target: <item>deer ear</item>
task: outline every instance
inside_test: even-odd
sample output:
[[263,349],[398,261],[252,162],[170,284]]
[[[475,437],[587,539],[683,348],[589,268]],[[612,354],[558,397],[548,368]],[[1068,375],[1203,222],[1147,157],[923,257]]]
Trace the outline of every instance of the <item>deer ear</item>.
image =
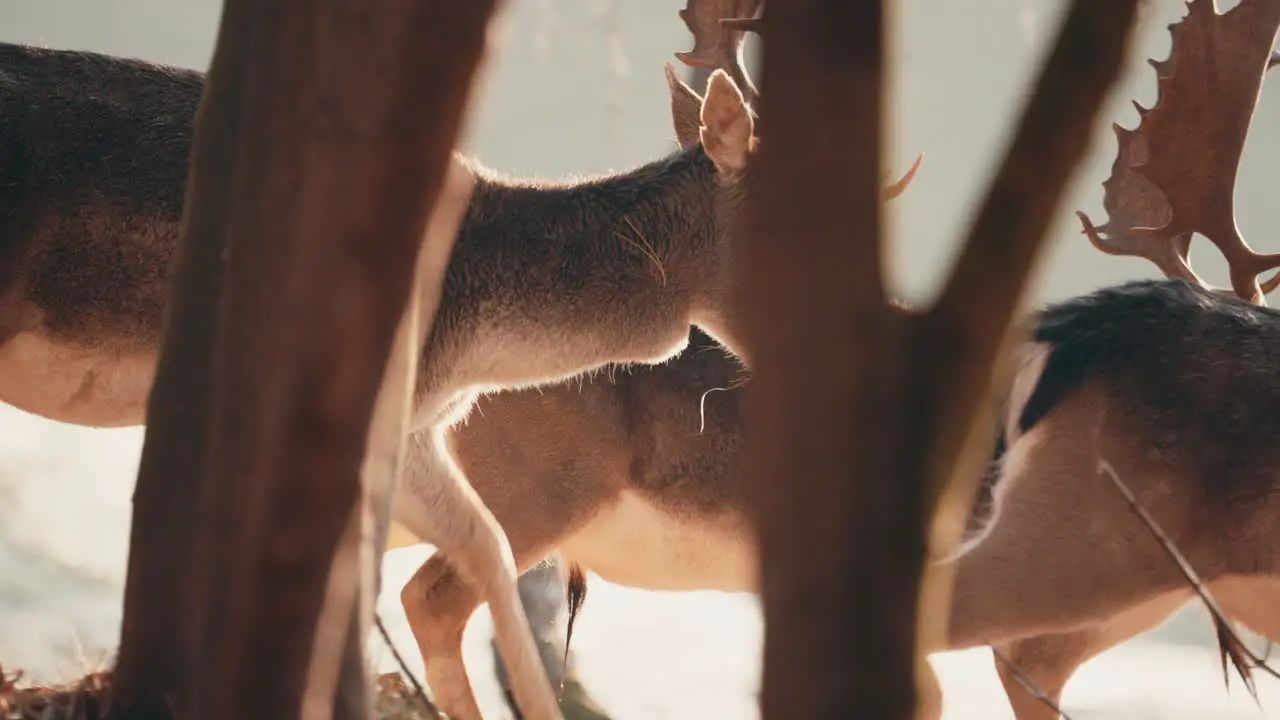
[[721,173],[730,175],[740,173],[745,169],[754,130],[754,122],[743,95],[731,78],[722,70],[718,69],[710,76],[700,115],[701,123],[700,138],[706,153],[713,161]]
[[700,114],[703,100],[693,89],[679,79],[672,63],[668,61],[663,64],[671,98],[671,110],[675,134],[680,147],[686,147],[698,144],[700,140]]

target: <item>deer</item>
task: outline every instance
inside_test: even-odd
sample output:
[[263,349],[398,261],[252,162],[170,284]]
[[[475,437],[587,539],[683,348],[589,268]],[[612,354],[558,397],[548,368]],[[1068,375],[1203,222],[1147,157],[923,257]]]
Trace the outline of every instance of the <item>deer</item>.
[[[1262,560],[1277,508],[1266,495],[1271,395],[1280,384],[1267,360],[1280,357],[1280,312],[1265,307],[1264,295],[1280,284],[1280,275],[1260,284],[1257,277],[1280,264],[1280,256],[1253,253],[1235,229],[1231,190],[1264,71],[1280,63],[1271,49],[1280,15],[1274,0],[1248,0],[1222,16],[1205,0],[1192,0],[1187,19],[1175,27],[1171,59],[1159,64],[1161,99],[1134,132],[1117,127],[1118,153],[1102,201],[1111,221],[1099,228],[1079,213],[1086,236],[1104,254],[1145,256],[1167,276],[1163,281],[1134,281],[1049,306],[1025,319],[1031,339],[1013,350],[1014,376],[998,388],[1003,410],[991,420],[997,440],[961,545],[934,563],[957,565],[950,631],[942,651],[991,644],[1049,695],[1049,705],[1025,691],[1013,667],[996,665],[1018,720],[1052,718],[1063,687],[1078,664],[1165,619],[1195,597],[1182,575],[1113,487],[1094,478],[1099,456],[1132,484],[1141,501],[1174,536],[1229,616],[1277,640],[1280,630],[1265,609],[1276,596]],[[749,370],[712,337],[694,328],[686,351],[662,365],[606,368],[557,386],[488,395],[446,437],[453,456],[505,530],[521,572],[555,551],[569,564],[570,629],[585,592],[585,569],[615,583],[646,589],[757,592],[756,562],[739,461],[739,389],[749,380]],[[439,553],[427,560],[402,591],[402,601],[424,658],[434,657],[446,643],[452,662],[460,663],[460,637],[480,598]],[[1233,289],[1212,288],[1191,267],[1188,251],[1195,230],[1218,245],[1232,266]],[[1206,71],[1219,89],[1212,118],[1194,116],[1188,93],[1207,86]],[[689,138],[687,116],[673,100],[677,137]],[[1209,182],[1203,190],[1178,169],[1194,165]],[[426,472],[413,447],[406,476]],[[940,717],[942,704],[927,701],[922,717]],[[1238,466],[1249,478],[1228,480]]]
[[[715,68],[704,97],[686,94],[682,102],[695,100],[698,141],[632,171],[572,182],[530,182],[505,178],[458,153],[454,160],[475,187],[446,267],[438,312],[420,351],[414,394],[413,428],[429,437],[417,459],[429,469],[400,489],[407,509],[400,519],[442,552],[489,604],[517,700],[527,718],[558,718],[558,710],[516,593],[515,561],[503,532],[449,454],[443,432],[465,416],[481,393],[554,383],[608,363],[658,363],[684,349],[693,324],[733,348],[734,303],[729,280],[733,254],[729,215],[746,199],[743,178],[756,142],[753,85],[732,79],[740,72],[741,37],[761,1],[693,2],[680,14],[694,32],[695,48],[680,59]],[[0,400],[47,419],[94,427],[143,425],[165,316],[167,278],[181,222],[193,121],[204,83],[201,73],[94,53],[0,44]],[[443,709],[456,719],[480,717],[462,667],[436,664],[428,677]],[[716,18],[744,18],[741,26],[715,23]]]
[[[527,372],[523,364],[503,381],[476,385],[464,402],[454,404],[427,432],[415,434],[415,448],[410,454],[413,470],[406,473],[396,501],[395,520],[413,535],[437,547],[436,555],[405,585],[400,596],[426,668],[426,679],[442,709],[453,717],[479,717],[479,711],[462,662],[461,639],[468,617],[481,601],[494,602],[457,554],[457,550],[431,540],[441,534],[431,529],[439,517],[432,508],[440,474],[457,471],[462,477],[471,472],[449,447],[449,429],[484,411],[485,397],[494,391],[543,393],[549,382],[522,382],[514,379],[515,372]],[[694,50],[676,54],[688,66],[713,68],[703,97],[678,78],[669,62],[664,69],[670,92],[673,123],[680,149],[676,158],[708,156],[723,165],[718,180],[724,203],[744,202],[742,181],[750,151],[758,139],[754,134],[756,90],[742,62],[743,32],[760,30],[752,16],[762,4],[757,0],[725,2],[691,0],[680,14],[694,38]],[[713,308],[693,307],[693,312],[680,315],[682,333],[678,343],[663,330],[664,355],[648,355],[648,366],[674,357],[692,341],[713,337],[737,356],[739,352],[726,328],[733,325],[731,302],[721,302]],[[712,284],[718,297],[727,293],[727,240],[707,265],[685,260],[683,267],[666,269],[667,262],[653,262],[644,281],[668,284],[667,272],[696,269],[697,280],[684,280],[684,284]],[[600,332],[620,330],[631,338],[636,335],[635,316],[652,314],[653,294],[642,296],[635,286],[625,288],[609,285],[608,296],[629,297]],[[622,240],[643,243],[648,259],[669,254],[647,244],[645,227],[634,218],[623,218]],[[884,188],[884,199],[898,197],[913,180],[923,157],[919,156],[903,177]],[[639,362],[637,356],[605,364],[608,355],[597,352],[594,368],[581,363],[581,370]],[[449,322],[450,275],[446,275],[444,296],[436,323]],[[454,254],[464,251],[474,215],[466,215]],[[517,572],[530,566],[524,546],[510,550]],[[483,354],[493,349],[485,347],[461,362],[474,367],[494,362]],[[718,124],[733,127],[740,123],[744,132],[737,137],[743,152],[734,154],[730,142],[736,136],[729,130],[716,130]],[[705,223],[722,217],[729,204],[697,214]],[[514,364],[535,354],[531,344],[509,354]],[[673,219],[666,208],[654,221],[670,233]],[[469,486],[478,507],[489,507],[475,485]],[[511,533],[495,515],[487,516],[499,533]],[[669,202],[686,202],[685,190],[679,190]],[[483,198],[485,177],[481,176],[476,194]],[[635,192],[634,187],[619,185],[614,192]],[[689,324],[702,328],[705,335],[689,332]],[[512,474],[528,469],[509,468]],[[506,213],[525,214],[513,208]],[[524,281],[511,276],[512,284]],[[515,484],[509,474],[504,481]]]
[[[955,562],[948,649],[990,644],[998,652],[997,670],[1018,720],[1056,719],[1063,688],[1081,663],[1160,623],[1196,596],[1181,570],[1114,484],[1123,483],[1186,559],[1227,619],[1280,641],[1280,543],[1280,474],[1275,440],[1280,423],[1280,311],[1265,306],[1265,294],[1280,284],[1280,275],[1260,283],[1259,276],[1280,265],[1280,255],[1256,253],[1241,236],[1234,217],[1234,189],[1241,155],[1266,71],[1280,62],[1273,48],[1280,28],[1280,0],[1247,0],[1221,14],[1212,0],[1189,0],[1185,17],[1171,26],[1172,43],[1168,60],[1155,62],[1159,98],[1150,110],[1136,104],[1141,121],[1133,131],[1115,124],[1117,155],[1103,187],[1108,223],[1096,227],[1084,212],[1076,212],[1088,240],[1102,253],[1146,258],[1166,279],[1131,282],[1052,305],[1030,319],[1030,338],[1015,351],[1013,380],[1004,390],[994,454],[981,482],[960,547],[942,562]],[[1213,288],[1194,271],[1187,257],[1193,232],[1215,244],[1230,267],[1231,289]],[[1252,689],[1249,669],[1221,625],[1218,629],[1224,676],[1230,659]],[[1022,680],[1029,680],[1046,698],[1027,692]]]
[[[176,246],[195,110],[203,88],[200,74],[126,59],[5,44],[0,46],[0,312],[0,400],[49,419],[100,428],[142,424],[163,325],[167,270]],[[555,381],[608,362],[658,362],[685,346],[690,323],[723,329],[733,313],[728,288],[731,237],[721,219],[740,198],[739,182],[754,141],[752,116],[744,96],[723,72],[712,81],[701,109],[700,144],[616,176],[571,183],[531,183],[505,179],[460,155],[455,158],[473,178],[474,190],[448,264],[437,317],[421,351],[414,395],[414,428],[442,428],[455,421],[482,390]],[[440,446],[425,458],[438,469],[431,482],[412,483],[403,493],[418,498],[414,526],[451,558],[484,595],[494,612],[499,646],[511,672],[513,691],[527,718],[561,717],[516,595],[514,566],[504,535]],[[457,719],[480,717],[464,681],[436,674],[433,684],[444,710]]]

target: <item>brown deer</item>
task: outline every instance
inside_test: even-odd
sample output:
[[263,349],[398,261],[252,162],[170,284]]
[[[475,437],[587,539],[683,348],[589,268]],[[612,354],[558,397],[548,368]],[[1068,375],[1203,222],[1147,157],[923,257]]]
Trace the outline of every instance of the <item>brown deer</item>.
[[[1179,572],[1111,485],[1094,477],[1099,455],[1120,472],[1184,549],[1230,615],[1280,640],[1279,621],[1265,615],[1271,584],[1262,561],[1275,510],[1266,496],[1269,431],[1280,427],[1268,410],[1280,388],[1271,364],[1280,361],[1280,313],[1203,286],[1187,259],[1191,231],[1203,231],[1230,258],[1245,297],[1260,303],[1276,278],[1256,290],[1256,275],[1280,264],[1280,256],[1256,256],[1234,232],[1230,189],[1256,100],[1280,14],[1253,0],[1220,17],[1205,0],[1194,0],[1189,18],[1175,30],[1173,56],[1161,68],[1161,100],[1138,131],[1118,130],[1119,154],[1103,200],[1111,221],[1099,229],[1080,216],[1094,245],[1109,253],[1150,257],[1173,281],[1131,283],[1055,305],[1031,318],[1035,337],[1018,352],[1020,370],[1004,392],[1006,413],[993,462],[971,516],[971,530],[959,556],[950,649],[993,641],[1056,700],[1072,671],[1087,658],[1156,624],[1194,597]],[[451,453],[507,533],[521,571],[555,550],[578,569],[571,576],[571,594],[582,593],[582,567],[616,583],[651,589],[758,590],[739,462],[738,391],[746,371],[709,336],[694,330],[687,351],[662,366],[611,369],[552,388],[491,395],[447,437]],[[459,637],[481,598],[436,554],[413,577],[401,597],[425,657],[447,651],[450,662],[460,664]],[[1215,72],[1216,115],[1170,129],[1173,114],[1189,115],[1184,88],[1204,88],[1203,72]],[[1019,719],[1044,717],[1049,707],[1023,690],[1008,667],[999,670]],[[1196,199],[1177,168],[1203,167],[1213,195]],[[1219,201],[1226,215],[1181,217]],[[1179,158],[1209,144],[1229,152]],[[1204,60],[1229,49],[1236,54],[1229,65]],[[406,475],[415,477],[426,469],[411,456]],[[677,133],[682,135],[679,92],[674,84]],[[1148,146],[1161,153],[1162,163],[1148,164]],[[1237,38],[1208,45],[1203,37]]]
[[[553,382],[609,362],[659,362],[685,347],[691,322],[723,337],[734,318],[728,278],[732,256],[727,212],[744,199],[740,183],[755,140],[753,115],[746,99],[723,70],[713,76],[700,107],[700,141],[646,166],[616,176],[568,184],[509,181],[468,162],[476,186],[447,267],[438,313],[421,353],[415,399],[415,427],[435,430],[418,461],[432,468],[407,488],[414,529],[448,556],[491,604],[498,640],[526,715],[542,718],[558,716],[516,595],[514,566],[502,531],[448,458],[439,432],[463,416],[481,391]],[[165,307],[166,276],[175,246],[185,188],[193,119],[204,79],[197,73],[95,54],[0,44],[0,400],[53,420],[102,427],[143,424]],[[706,19],[759,8],[755,2],[693,3],[684,13],[699,41],[690,58],[737,68],[741,31],[721,28]],[[479,716],[464,678],[438,672],[432,678],[445,710],[460,718]]]
[[[430,497],[416,488],[440,484],[434,475],[448,470],[434,459],[448,455],[505,531],[521,573],[558,548],[574,562],[572,576],[580,579],[583,565],[620,583],[665,589],[754,589],[755,552],[734,465],[737,445],[736,396],[723,399],[725,409],[708,417],[708,426],[700,433],[698,400],[711,389],[727,389],[744,367],[707,333],[693,329],[684,352],[663,364],[635,368],[597,367],[591,377],[625,378],[607,384],[583,377],[555,386],[502,392],[466,405],[475,412],[452,416],[461,423],[439,436],[440,428],[416,435],[395,512],[396,520],[412,534],[428,542]],[[462,635],[468,620],[484,598],[480,588],[455,566],[455,556],[437,544],[438,551],[402,589],[402,603],[424,660],[428,682],[446,712],[478,713],[462,661]],[[701,145],[714,155],[719,139],[710,132],[717,93],[739,98],[738,82],[757,96],[741,60],[741,28],[756,30],[754,23],[718,23],[723,18],[750,17],[760,2],[694,2],[680,13],[696,39],[694,52],[677,54],[685,64],[717,68],[709,79],[705,100],[677,78],[671,64],[666,65],[675,134],[685,153]],[[920,166],[921,155],[903,177],[883,190],[886,200],[904,193]],[[655,541],[640,563],[634,543],[643,537]],[[685,466],[697,462],[696,475]]]
[[[45,50],[0,44],[0,371],[0,399],[53,420],[104,427],[142,423],[162,327],[166,274],[176,242],[194,116],[203,83],[199,74],[88,53]],[[438,315],[422,351],[416,396],[416,427],[443,427],[458,418],[480,390],[551,382],[611,361],[656,362],[685,346],[691,321],[721,329],[732,314],[728,296],[729,238],[720,216],[741,197],[737,187],[751,149],[753,120],[742,95],[723,73],[712,82],[701,112],[703,142],[626,174],[574,184],[554,185],[506,181],[472,165],[476,187],[447,268]],[[440,449],[424,459],[437,467],[433,484],[415,483],[407,490],[422,500],[414,526],[453,559],[490,602],[514,689],[528,717],[559,717],[516,595],[514,567],[500,529]],[[478,717],[468,691],[454,692],[447,678],[436,677],[436,689],[453,717]]]
[[[1103,195],[1109,221],[1099,228],[1078,212],[1088,239],[1104,253],[1147,257],[1171,280],[1134,282],[1057,304],[1038,314],[1031,340],[1020,348],[1017,373],[1007,393],[994,461],[984,478],[956,570],[950,629],[951,647],[990,644],[1013,665],[996,663],[1018,720],[1058,717],[1055,710],[1021,686],[1020,671],[1056,704],[1067,681],[1082,662],[1160,623],[1194,596],[1181,572],[1109,479],[1111,472],[1124,482],[1194,568],[1227,616],[1274,640],[1280,640],[1280,494],[1280,453],[1274,441],[1280,428],[1280,312],[1259,305],[1278,279],[1258,285],[1258,275],[1280,265],[1280,256],[1252,252],[1235,225],[1233,195],[1240,158],[1266,70],[1280,61],[1273,49],[1280,23],[1280,0],[1247,0],[1219,15],[1212,0],[1190,0],[1186,17],[1171,27],[1172,46],[1168,60],[1156,63],[1159,98],[1133,131],[1117,127],[1118,153]],[[1233,293],[1209,288],[1191,268],[1187,255],[1193,231],[1215,243],[1229,263]]]

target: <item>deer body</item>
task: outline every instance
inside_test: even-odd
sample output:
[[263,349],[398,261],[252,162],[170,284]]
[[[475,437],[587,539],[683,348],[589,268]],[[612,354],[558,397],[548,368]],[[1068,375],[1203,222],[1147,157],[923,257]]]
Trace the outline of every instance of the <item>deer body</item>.
[[[517,569],[502,528],[474,491],[463,482],[443,440],[443,431],[467,412],[478,393],[506,387],[527,387],[563,379],[608,362],[656,362],[672,356],[686,344],[690,322],[714,323],[727,316],[727,257],[715,219],[721,180],[714,162],[696,145],[634,173],[572,188],[512,187],[481,177],[449,261],[439,311],[420,360],[415,420],[427,432],[419,460],[427,470],[402,484],[399,505],[408,504],[412,514],[401,521],[435,545],[493,608],[500,650],[516,652],[502,645],[504,635],[528,634],[516,592]],[[424,652],[428,680],[444,710],[459,718],[480,717],[459,652]],[[533,646],[520,649],[522,663],[542,668]],[[417,625],[414,632],[440,634]]]
[[[636,586],[669,589],[754,589],[755,553],[736,467],[737,409],[733,391],[711,393],[707,400],[706,429],[699,433],[698,397],[709,389],[729,386],[738,367],[706,336],[695,331],[690,348],[668,363],[635,370],[610,368],[611,383],[601,378],[481,397],[470,414],[445,435],[420,433],[412,446],[395,512],[396,519],[421,538],[430,529],[423,512],[430,501],[414,489],[437,485],[432,475],[448,471],[434,461],[443,443],[509,541],[517,573],[530,568],[554,550],[612,580]],[[438,550],[404,587],[401,601],[425,662],[431,687],[467,687],[462,660],[462,633],[471,614],[483,600],[482,587],[458,563],[458,556],[437,545]]]
[[[0,400],[54,420],[103,427],[143,423],[162,330],[168,268],[177,244],[193,123],[204,79],[197,73],[93,54],[0,44]],[[631,173],[573,184],[545,185],[505,181],[457,157],[475,179],[475,189],[447,266],[439,310],[420,356],[414,421],[434,438],[466,410],[478,392],[558,381],[607,362],[656,362],[683,348],[691,321],[722,329],[732,316],[728,294],[729,248],[720,214],[740,198],[735,189],[751,146],[753,122],[743,96],[722,71],[710,82],[699,131],[712,150],[693,144]],[[500,528],[460,476],[441,442],[432,442],[423,461],[437,470],[405,490],[421,499],[414,527],[451,557],[493,607],[499,646],[511,669],[516,698],[538,698],[537,718],[559,716],[516,596],[514,568]],[[431,676],[444,710],[459,719],[480,716],[465,681],[437,668]]]
[[[1094,655],[1159,623],[1193,596],[1183,574],[1119,488],[1125,484],[1192,567],[1225,615],[1274,640],[1280,639],[1275,557],[1280,526],[1280,451],[1274,442],[1280,419],[1280,314],[1253,306],[1280,283],[1280,275],[1259,283],[1259,275],[1280,265],[1280,255],[1256,253],[1241,236],[1234,212],[1238,166],[1266,73],[1280,57],[1273,49],[1280,26],[1280,0],[1245,0],[1221,14],[1212,0],[1189,0],[1186,15],[1172,26],[1169,59],[1151,62],[1157,77],[1157,100],[1132,130],[1116,126],[1117,153],[1102,195],[1108,221],[1099,227],[1077,211],[1089,242],[1106,254],[1145,257],[1176,283],[1132,283],[1062,304],[1044,312],[1010,394],[995,459],[983,480],[958,563],[950,627],[952,645],[994,644],[1055,702],[1075,668]],[[1193,231],[1217,246],[1231,270],[1231,293],[1210,287],[1192,270],[1188,254]],[[996,664],[1019,720],[1054,718],[1058,713],[1025,690],[1006,663]],[[1246,659],[1227,629],[1218,625],[1220,651],[1247,677]]]
[[[1096,465],[1100,458],[1110,463],[1187,556],[1230,617],[1280,641],[1278,558],[1280,547],[1280,448],[1273,441],[1280,426],[1280,313],[1179,281],[1141,281],[1107,289],[1049,307],[1034,318],[1034,337],[1017,350],[1021,369],[1007,386],[996,454],[973,508],[964,550],[945,562],[957,563],[950,636],[945,650],[992,643],[1056,698],[1076,667],[1096,654],[1156,625],[1195,597],[1174,564]],[[644,589],[758,591],[753,539],[738,462],[740,366],[704,334],[694,331],[688,350],[664,364],[616,371],[545,388],[485,396],[446,439],[454,457],[507,534],[520,572],[554,551],[613,582]],[[440,552],[428,560],[403,590],[404,605],[425,656],[460,652],[461,633],[480,599]],[[1050,717],[1002,666],[1001,675],[1020,720]],[[412,500],[400,496],[397,518],[416,533]],[[407,467],[407,484],[429,469],[415,453]]]
[[0,43],[0,399],[28,412],[68,423],[104,427],[142,424],[160,339],[168,268],[177,242],[195,112],[204,80],[196,73],[87,53],[53,51]]
[[[141,425],[161,331],[168,267],[177,243],[194,115],[204,80],[198,73],[94,54],[0,44],[0,365],[0,398],[29,412],[60,421],[93,426]],[[466,385],[508,386],[561,378],[610,361],[659,361],[683,346],[690,318],[699,310],[714,324],[729,260],[715,221],[718,184],[716,165],[696,146],[629,174],[568,186],[507,182],[490,175],[480,179],[448,268],[441,311],[424,353],[422,392],[458,384],[452,373],[467,373]]]
[[714,324],[727,290],[728,257],[715,218],[719,182],[715,166],[698,147],[691,147],[631,173],[576,185],[514,184],[481,174],[448,265],[440,310],[424,350],[419,386],[420,400],[439,395],[444,390],[467,392],[523,387],[565,378],[609,362],[656,362],[674,356],[686,343],[691,319]]
[[[1074,669],[1092,656],[1160,623],[1194,596],[1177,566],[1098,465],[1104,461],[1128,486],[1213,593],[1227,616],[1274,640],[1280,640],[1280,593],[1280,448],[1280,312],[1179,280],[1133,282],[1056,305],[1042,313],[1015,384],[1028,390],[1008,403],[995,459],[983,481],[972,514],[966,551],[956,561],[949,647],[992,644],[1018,664],[1055,700]],[[999,670],[1020,719],[1054,717],[1052,711],[1024,691],[1003,665]]]
[[[738,391],[732,388],[742,367],[704,333],[694,330],[687,350],[664,364],[638,368],[611,368],[583,379],[523,392],[508,391],[482,397],[470,415],[448,433],[447,443],[452,455],[505,529],[522,570],[541,560],[552,549],[613,582],[656,589],[754,590],[754,552],[738,464]],[[395,512],[411,531],[417,532],[409,501],[402,495]],[[406,484],[427,469],[415,454],[407,465]],[[406,589],[405,598],[417,597],[414,590]],[[448,563],[440,554],[434,564]],[[705,393],[705,415],[699,411]]]

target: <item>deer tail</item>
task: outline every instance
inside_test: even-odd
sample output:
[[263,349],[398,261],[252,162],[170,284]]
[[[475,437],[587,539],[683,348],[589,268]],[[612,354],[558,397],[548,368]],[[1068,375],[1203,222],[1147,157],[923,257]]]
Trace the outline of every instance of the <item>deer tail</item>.
[[578,563],[570,562],[566,590],[566,598],[568,609],[566,640],[562,662],[562,685],[561,690],[563,690],[563,678],[567,676],[569,650],[575,622],[578,614],[586,598],[587,588],[584,570]]

